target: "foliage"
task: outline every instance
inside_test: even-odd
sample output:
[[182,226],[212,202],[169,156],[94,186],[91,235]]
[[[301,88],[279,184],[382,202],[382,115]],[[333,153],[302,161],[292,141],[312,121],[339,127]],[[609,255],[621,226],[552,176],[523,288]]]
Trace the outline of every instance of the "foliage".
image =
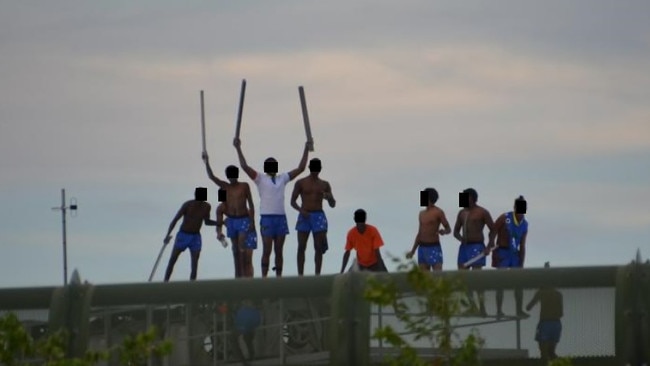
[[[399,290],[396,283],[375,277],[370,278],[364,295],[371,303],[384,307],[391,307],[408,334],[412,334],[415,340],[427,339],[437,354],[433,362],[433,366],[468,366],[480,364],[479,351],[485,342],[475,329],[464,339],[457,335],[453,327],[452,319],[469,309],[469,304],[462,294],[465,294],[464,287],[459,280],[442,278],[421,270],[415,262],[399,263],[398,270],[406,272],[407,284],[413,294],[406,294]],[[389,365],[431,365],[431,362],[420,359],[415,349],[389,324],[378,328],[373,335],[373,338],[384,341],[400,351],[396,357],[386,359]],[[414,299],[417,307],[412,309]]]
[[570,358],[558,358],[549,362],[548,366],[573,366],[573,364]]
[[36,365],[49,366],[94,366],[101,361],[108,360],[111,353],[116,353],[122,365],[127,366],[146,365],[147,359],[151,356],[161,357],[170,354],[172,350],[172,343],[167,340],[158,342],[158,331],[154,326],[147,331],[133,336],[127,336],[122,344],[105,351],[87,351],[82,358],[66,358],[66,348],[69,340],[68,333],[64,331],[58,331],[36,342],[27,332],[16,315],[12,313],[8,314],[0,318],[0,364],[7,366],[32,366]]

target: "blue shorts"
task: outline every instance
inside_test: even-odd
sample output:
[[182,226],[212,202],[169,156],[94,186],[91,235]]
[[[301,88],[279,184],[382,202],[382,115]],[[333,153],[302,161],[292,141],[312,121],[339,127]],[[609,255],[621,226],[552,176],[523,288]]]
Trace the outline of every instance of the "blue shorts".
[[283,236],[289,234],[289,231],[287,222],[286,215],[261,215],[260,224],[261,235],[264,237],[272,237]]
[[[473,258],[481,254],[486,248],[484,244],[480,242],[476,243],[472,243],[462,244],[459,246],[458,259],[458,264],[462,265],[463,264]],[[476,261],[470,266],[485,266],[486,262],[486,258],[484,257]]]
[[230,217],[226,220],[226,224],[228,236],[231,240],[233,244],[232,246],[233,250],[240,249],[237,245],[237,239],[242,232],[247,236],[244,242],[244,249],[257,249],[257,233],[250,230],[251,226],[251,221],[249,216],[245,216],[243,217]]
[[235,315],[234,324],[237,331],[242,334],[249,334],[253,332],[261,323],[261,316],[260,311],[252,307],[241,307]]
[[418,263],[427,265],[431,266],[443,263],[443,255],[440,243],[431,244],[425,243],[420,243],[418,247]]
[[500,247],[493,251],[492,256],[492,266],[495,268],[516,268],[521,267],[520,263],[519,252],[509,248],[502,248]]
[[558,343],[560,339],[562,327],[560,320],[540,320],[537,327],[535,338],[536,342],[547,342]]
[[175,238],[174,249],[182,251],[189,248],[190,252],[200,251],[202,247],[202,242],[200,233],[187,233],[182,231],[178,231]]
[[328,227],[328,222],[324,211],[314,211],[309,213],[309,217],[307,218],[303,215],[299,213],[296,226],[296,231],[301,232],[311,232],[316,233],[320,232],[327,231]]

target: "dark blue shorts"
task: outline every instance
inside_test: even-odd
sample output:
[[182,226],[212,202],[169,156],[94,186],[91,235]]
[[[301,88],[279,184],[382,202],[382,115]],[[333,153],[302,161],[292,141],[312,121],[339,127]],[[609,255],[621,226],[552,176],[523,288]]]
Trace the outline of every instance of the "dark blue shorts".
[[289,234],[289,231],[287,222],[286,215],[261,215],[260,224],[261,235],[264,237],[272,237],[283,236]]
[[325,213],[322,211],[315,211],[309,213],[309,218],[299,213],[296,225],[296,231],[301,232],[312,232],[314,233],[326,231],[328,230],[328,222]]
[[441,247],[439,243],[436,245],[429,245],[420,243],[418,247],[418,263],[427,265],[431,266],[443,263],[443,255]]
[[[462,265],[463,264],[473,258],[479,255],[484,251],[486,247],[484,243],[478,242],[480,243],[472,243],[462,244],[459,246],[458,259],[458,264]],[[485,256],[472,264],[471,266],[485,266],[486,262]]]
[[542,320],[538,322],[535,338],[536,342],[547,342],[558,343],[561,335],[562,327],[560,320]]
[[228,232],[228,237],[231,238],[233,250],[237,245],[237,239],[240,234],[243,233],[247,236],[244,242],[244,249],[257,249],[257,234],[255,231],[251,231],[251,222],[250,217],[246,216],[244,217],[231,217],[226,220],[226,225]]
[[520,262],[519,252],[515,250],[508,248],[502,248],[500,247],[493,251],[492,256],[492,261],[493,267],[498,268],[516,268],[521,267]]
[[182,231],[178,231],[175,238],[174,249],[180,250],[181,252],[189,248],[190,252],[200,251],[202,247],[202,242],[200,233],[187,233]]

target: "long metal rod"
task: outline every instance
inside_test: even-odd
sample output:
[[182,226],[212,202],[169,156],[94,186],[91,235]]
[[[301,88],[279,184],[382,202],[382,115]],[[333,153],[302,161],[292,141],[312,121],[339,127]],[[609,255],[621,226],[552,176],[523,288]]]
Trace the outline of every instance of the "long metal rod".
[[61,203],[62,219],[62,223],[63,231],[62,229],[63,241],[63,269],[64,285],[67,286],[67,278],[68,280],[67,271],[67,248],[66,225],[66,211],[67,207],[65,205],[65,189],[61,190],[62,199]]

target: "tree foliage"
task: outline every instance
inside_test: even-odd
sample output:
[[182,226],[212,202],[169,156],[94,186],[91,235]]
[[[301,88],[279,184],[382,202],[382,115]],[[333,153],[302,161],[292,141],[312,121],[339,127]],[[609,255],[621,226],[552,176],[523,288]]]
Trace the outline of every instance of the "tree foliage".
[[[443,278],[421,270],[415,262],[399,263],[398,270],[406,272],[406,279],[409,292],[400,291],[397,284],[384,278],[371,277],[364,294],[365,298],[375,305],[392,308],[396,317],[404,328],[406,333],[411,335],[415,341],[426,339],[435,353],[433,366],[465,366],[480,365],[479,352],[485,342],[474,328],[463,340],[456,332],[453,319],[469,309],[469,303],[464,296],[465,289],[460,280]],[[376,329],[373,338],[380,340],[399,350],[398,356],[386,358],[387,365],[432,365],[431,361],[423,360],[405,337],[388,324]]]
[[16,315],[11,312],[0,318],[0,364],[6,366],[94,366],[103,361],[108,360],[112,353],[116,353],[122,366],[137,366],[146,365],[148,357],[152,356],[160,357],[170,354],[172,350],[172,344],[169,340],[158,341],[158,332],[155,326],[146,331],[132,336],[127,336],[121,344],[103,351],[87,351],[81,358],[66,358],[66,351],[70,335],[65,331],[58,331],[42,339],[35,341],[26,330]]

